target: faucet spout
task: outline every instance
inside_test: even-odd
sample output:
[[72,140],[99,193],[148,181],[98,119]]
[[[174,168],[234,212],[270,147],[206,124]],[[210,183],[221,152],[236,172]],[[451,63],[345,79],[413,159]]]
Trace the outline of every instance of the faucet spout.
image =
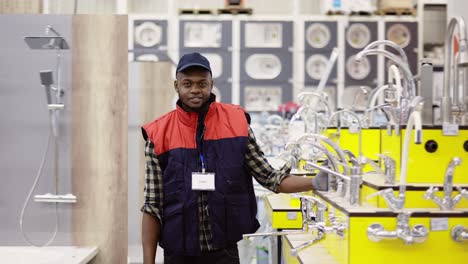
[[372,55],[381,55],[386,57],[396,64],[402,71],[403,74],[411,93],[411,95],[408,90],[409,89],[404,89],[403,92],[403,96],[407,98],[411,96],[415,96],[416,94],[416,88],[413,75],[409,69],[408,65],[400,58],[396,55],[388,51],[381,49],[364,49],[357,54],[355,58],[358,62],[359,61],[365,56]]
[[302,92],[298,95],[299,103],[302,105],[306,105],[310,107],[314,107],[315,105],[314,103],[312,106],[313,100],[314,98],[318,98],[320,102],[324,105],[326,109],[326,113],[330,113],[331,111],[331,107],[327,99],[327,95],[326,93],[308,92]]
[[408,63],[407,55],[406,54],[401,46],[396,44],[395,42],[387,40],[377,40],[367,45],[364,49],[364,50],[368,50],[376,47],[380,45],[384,45],[389,46],[393,48],[397,51],[398,51],[400,56],[405,63]]
[[350,167],[349,166],[346,161],[346,155],[339,145],[337,144],[332,140],[324,136],[315,134],[306,134],[298,139],[297,142],[299,144],[311,143],[313,144],[318,142],[322,142],[329,146],[332,150],[333,149],[339,158],[345,169],[345,172],[350,173],[351,171]]
[[[467,36],[465,22],[463,18],[458,16],[454,16],[450,21],[446,32],[444,45],[445,49],[444,56],[445,54],[444,65],[444,79],[443,96],[441,102],[441,112],[442,120],[443,124],[449,124],[453,122],[452,115],[452,101],[453,101],[450,97],[450,89],[456,90],[460,88],[451,84],[451,68],[454,61],[453,54],[453,39],[455,30],[458,26],[458,31],[460,35],[459,46],[459,58],[458,66],[463,67],[468,67],[467,40]],[[458,72],[454,73],[458,75]]]
[[360,160],[362,156],[362,127],[363,127],[360,119],[353,111],[345,110],[335,111],[330,117],[327,125],[327,129],[330,125],[330,124],[334,117],[342,113],[347,113],[349,114],[357,121],[358,125],[358,160]]
[[454,171],[455,167],[460,165],[462,160],[458,157],[454,157],[449,163],[445,173],[444,180],[444,198],[446,198],[451,199],[453,187],[453,179]]

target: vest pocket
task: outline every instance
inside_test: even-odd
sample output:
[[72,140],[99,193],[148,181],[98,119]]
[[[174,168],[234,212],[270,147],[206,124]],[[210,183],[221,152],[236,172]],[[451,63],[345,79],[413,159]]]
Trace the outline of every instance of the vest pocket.
[[161,246],[168,251],[179,252],[184,249],[184,226],[183,207],[183,203],[177,200],[179,195],[180,197],[180,192],[169,194],[164,198],[165,203],[163,211],[163,215],[161,235]]
[[228,241],[234,241],[236,242],[242,239],[242,234],[250,233],[255,232],[254,227],[256,220],[253,218],[250,207],[250,200],[247,194],[230,194],[226,196],[226,205],[227,233],[227,237]]

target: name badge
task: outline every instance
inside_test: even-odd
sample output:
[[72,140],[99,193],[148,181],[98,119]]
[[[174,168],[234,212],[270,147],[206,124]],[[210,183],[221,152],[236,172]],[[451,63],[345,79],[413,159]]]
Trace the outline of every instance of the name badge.
[[215,173],[210,173],[192,172],[192,190],[196,190],[213,191],[215,190]]

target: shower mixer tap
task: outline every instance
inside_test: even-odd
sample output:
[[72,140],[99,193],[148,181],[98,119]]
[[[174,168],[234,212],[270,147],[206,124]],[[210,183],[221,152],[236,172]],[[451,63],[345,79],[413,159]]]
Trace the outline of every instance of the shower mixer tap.
[[429,233],[428,228],[421,224],[414,225],[412,229],[409,223],[411,212],[403,212],[398,214],[397,219],[397,225],[396,230],[386,230],[382,224],[378,223],[371,224],[367,229],[367,233],[368,239],[374,242],[379,242],[384,239],[392,239],[390,240],[398,239],[402,240],[405,244],[424,243],[428,237]]

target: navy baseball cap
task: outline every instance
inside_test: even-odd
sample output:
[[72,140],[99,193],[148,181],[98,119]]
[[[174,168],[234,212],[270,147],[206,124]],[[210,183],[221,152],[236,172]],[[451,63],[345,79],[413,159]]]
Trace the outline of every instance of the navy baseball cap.
[[190,53],[183,55],[180,59],[176,69],[176,73],[181,72],[190,67],[195,67],[193,66],[201,67],[205,69],[210,72],[211,76],[212,74],[210,64],[207,58],[200,54],[201,53],[194,53]]

